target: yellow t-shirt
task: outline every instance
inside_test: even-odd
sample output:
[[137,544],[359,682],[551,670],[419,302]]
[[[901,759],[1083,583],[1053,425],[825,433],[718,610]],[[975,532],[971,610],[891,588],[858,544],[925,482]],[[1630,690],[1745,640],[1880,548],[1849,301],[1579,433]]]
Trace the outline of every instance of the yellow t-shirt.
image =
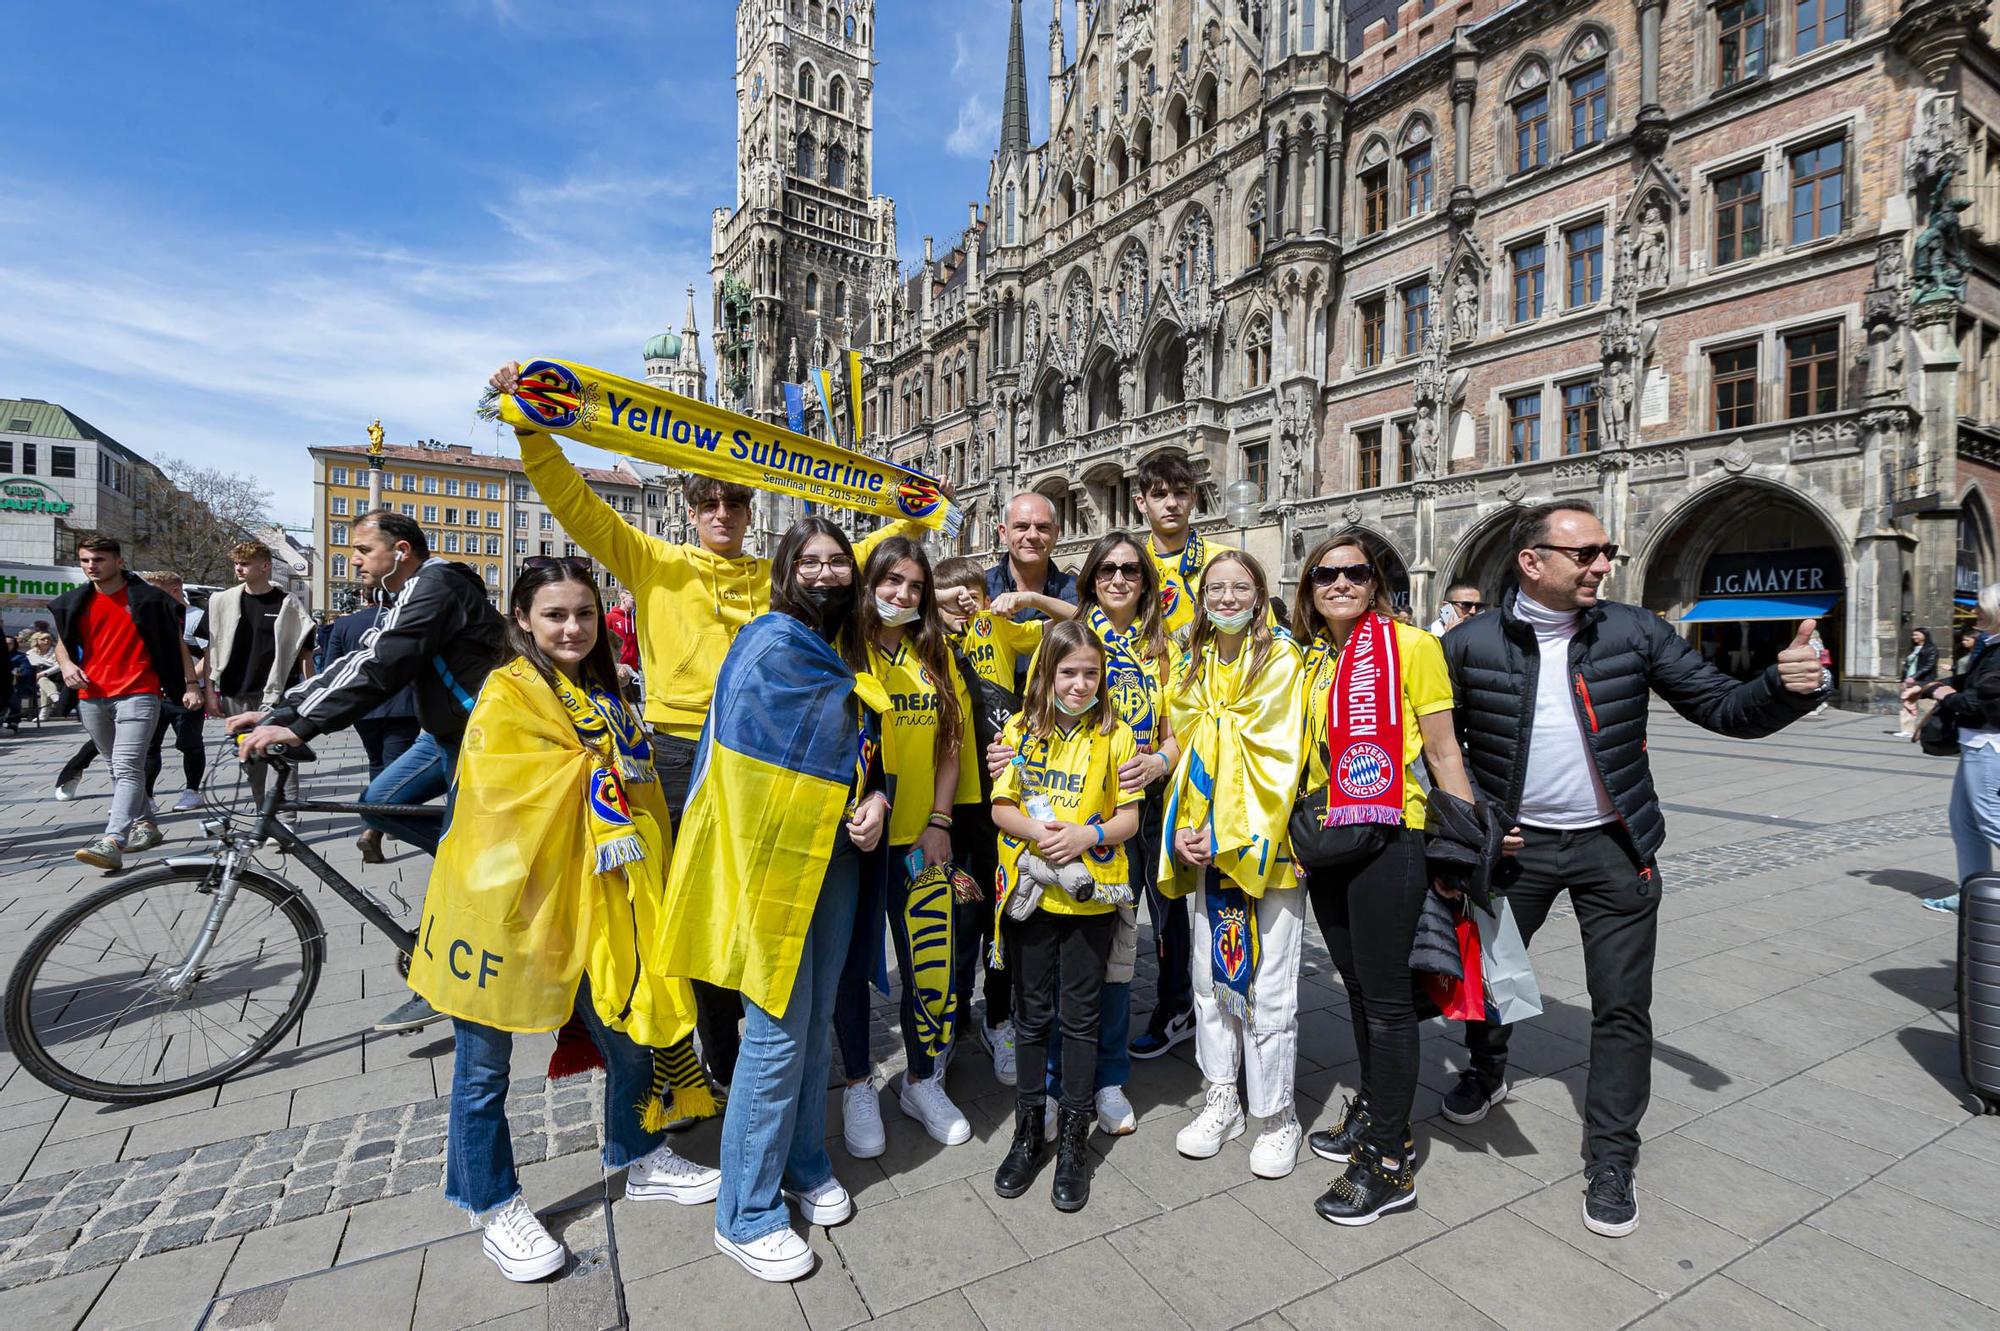
[[[1164,621],[1169,636],[1179,635],[1193,622],[1197,609],[1196,592],[1200,576],[1207,563],[1220,553],[1234,548],[1203,537],[1200,564],[1183,573],[1183,563],[1189,563],[1187,547],[1168,555],[1159,554],[1150,535],[1145,540],[1145,550],[1154,562],[1160,583]],[[1198,538],[1191,529],[1186,539],[1191,543]]]
[[[889,693],[891,706],[884,715],[882,748],[885,771],[896,779],[887,835],[889,845],[912,845],[924,831],[933,810],[938,765],[934,741],[938,719],[937,686],[930,672],[917,660],[905,640],[890,654],[871,643],[868,648],[871,671]],[[951,670],[951,682],[961,716],[959,778],[952,803],[978,802],[978,758],[965,739],[972,705],[957,669]]]
[[[1404,719],[1405,825],[1416,830],[1426,826],[1427,797],[1412,768],[1423,753],[1423,736],[1416,719],[1453,708],[1454,696],[1440,640],[1430,633],[1398,622],[1394,626],[1402,678],[1401,682]],[[1316,642],[1307,659],[1308,670],[1303,677],[1307,740],[1306,789],[1317,790],[1328,782],[1328,696],[1335,678],[1338,656]]]
[[962,635],[962,646],[968,661],[981,679],[1011,695],[1016,691],[1018,662],[1023,655],[1031,656],[1039,647],[1047,621],[1041,619],[1025,622],[1017,622],[988,610],[982,610],[969,617]]
[[[1123,807],[1143,801],[1143,791],[1122,791],[1117,778],[1118,768],[1137,754],[1137,747],[1131,731],[1121,720],[1106,734],[1094,724],[1082,724],[1044,739],[1023,738],[1024,721],[1017,715],[1007,726],[1002,739],[1021,756],[994,779],[992,794],[995,804],[1006,802],[1025,810],[1027,800],[1037,793],[1046,796],[1058,820],[1086,825],[1107,822]],[[1084,858],[1096,880],[1130,882],[1130,870],[1123,844],[1086,850]],[[1113,906],[1095,898],[1081,903],[1059,888],[1045,891],[1039,908],[1061,915],[1093,915],[1112,912]],[[1011,882],[1028,842],[1001,833],[998,840],[1001,882]]]

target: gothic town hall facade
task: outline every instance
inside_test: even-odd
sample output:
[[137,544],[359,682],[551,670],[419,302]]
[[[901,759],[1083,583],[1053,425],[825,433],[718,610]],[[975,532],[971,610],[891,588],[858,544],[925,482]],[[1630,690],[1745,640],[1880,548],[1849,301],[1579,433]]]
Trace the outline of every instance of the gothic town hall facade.
[[[853,90],[920,75],[873,65],[871,3],[741,0],[740,28],[786,34],[739,70],[739,99],[789,98],[746,153],[736,212],[717,211],[718,373],[737,365],[743,407],[769,413],[788,356],[818,365],[850,345],[866,354],[865,444],[954,481],[970,514],[962,547],[986,552],[1009,495],[1043,492],[1063,519],[1066,564],[1103,531],[1134,524],[1132,472],[1157,450],[1184,452],[1203,479],[1203,528],[1258,555],[1288,587],[1302,552],[1329,528],[1364,527],[1389,553],[1392,585],[1426,623],[1450,581],[1470,580],[1495,597],[1507,572],[1504,535],[1518,507],[1549,498],[1588,498],[1622,548],[1610,593],[1664,614],[1726,669],[1745,674],[1772,659],[1802,617],[1815,617],[1851,704],[1889,698],[1913,626],[1944,634],[2000,566],[2000,78],[1990,0],[1101,0],[1014,7],[999,140],[965,233],[898,272],[892,203],[865,190],[869,119]],[[842,145],[845,196],[828,212],[826,134]],[[1030,58],[1049,133],[1030,136]],[[844,118],[825,107],[829,56],[849,108]],[[761,199],[770,260],[745,242]],[[819,205],[813,227],[792,216],[792,191]]]

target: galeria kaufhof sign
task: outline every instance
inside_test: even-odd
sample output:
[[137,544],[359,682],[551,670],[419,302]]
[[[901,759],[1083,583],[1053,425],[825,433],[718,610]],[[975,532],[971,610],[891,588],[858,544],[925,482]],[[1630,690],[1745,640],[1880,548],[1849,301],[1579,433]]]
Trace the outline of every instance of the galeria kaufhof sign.
[[0,512],[47,514],[60,516],[70,513],[74,506],[54,489],[43,482],[32,478],[14,476],[0,478]]

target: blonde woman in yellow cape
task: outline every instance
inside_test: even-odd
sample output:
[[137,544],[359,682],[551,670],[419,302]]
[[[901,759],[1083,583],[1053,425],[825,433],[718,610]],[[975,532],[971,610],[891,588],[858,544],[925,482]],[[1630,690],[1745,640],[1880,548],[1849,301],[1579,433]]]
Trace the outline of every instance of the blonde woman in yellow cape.
[[568,1254],[540,1223],[520,1191],[505,1112],[513,1034],[552,1031],[579,1015],[606,1063],[604,1165],[627,1170],[628,1199],[703,1203],[716,1197],[720,1172],[679,1158],[647,1122],[656,1096],[651,1049],[684,1041],[694,1020],[685,981],[668,981],[649,955],[661,931],[662,887],[672,839],[642,729],[619,699],[614,661],[596,586],[579,560],[530,560],[515,584],[508,638],[515,658],[489,674],[469,719],[452,794],[450,829],[440,844],[409,976],[412,988],[455,1021],[455,1047],[444,1196],[476,1217],[486,1255],[513,1281],[535,1280],[561,1271]]
[[1176,1138],[1177,1150],[1191,1158],[1208,1158],[1245,1131],[1244,1104],[1238,1093],[1239,1074],[1246,1080],[1249,1111],[1264,1122],[1249,1159],[1254,1175],[1281,1178],[1294,1168],[1303,1133],[1292,1107],[1298,1030],[1297,992],[1304,924],[1303,894],[1290,857],[1287,823],[1302,767],[1299,651],[1270,625],[1268,582],[1259,564],[1243,551],[1217,551],[1202,572],[1197,593],[1201,610],[1168,687],[1170,728],[1182,750],[1166,796],[1158,889],[1167,899],[1193,897],[1192,962],[1197,1062],[1208,1084],[1204,1109]]

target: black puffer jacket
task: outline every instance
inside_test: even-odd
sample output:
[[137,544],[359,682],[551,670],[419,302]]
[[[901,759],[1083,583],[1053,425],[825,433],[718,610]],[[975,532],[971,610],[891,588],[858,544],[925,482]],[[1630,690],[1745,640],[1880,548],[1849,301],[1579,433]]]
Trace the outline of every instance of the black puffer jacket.
[[[1775,665],[1753,680],[1738,682],[1708,663],[1658,616],[1635,606],[1603,601],[1587,611],[1570,648],[1569,674],[1574,702],[1613,807],[1642,856],[1651,861],[1664,839],[1664,824],[1645,748],[1649,693],[1656,691],[1685,718],[1711,731],[1737,738],[1758,738],[1776,732],[1815,707],[1823,696],[1794,694],[1782,687]],[[1522,797],[1540,668],[1537,636],[1531,626],[1516,615],[1511,587],[1496,611],[1472,618],[1444,635],[1443,644],[1456,694],[1458,727],[1474,782],[1481,795],[1515,816]]]

